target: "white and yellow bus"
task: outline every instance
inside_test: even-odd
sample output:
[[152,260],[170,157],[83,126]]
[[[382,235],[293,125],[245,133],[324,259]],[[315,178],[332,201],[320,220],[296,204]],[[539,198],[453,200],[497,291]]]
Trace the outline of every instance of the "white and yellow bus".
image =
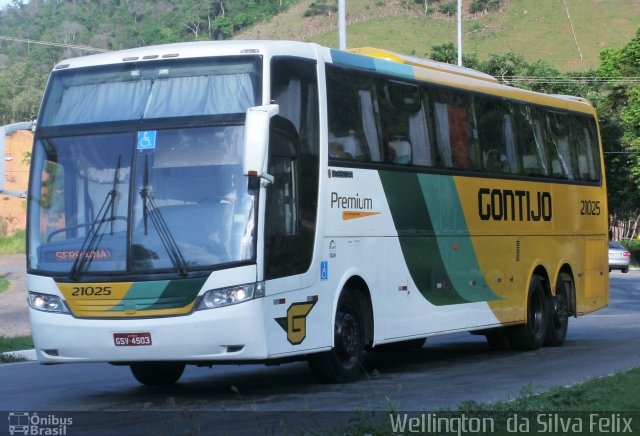
[[544,95],[505,86],[483,73],[373,49],[341,51],[299,42],[237,41],[188,43],[141,48],[72,59],[59,63],[51,74],[35,131],[28,205],[28,297],[34,343],[40,363],[105,362],[129,366],[137,380],[147,385],[176,383],[187,364],[274,363],[306,359],[320,381],[344,382],[358,377],[365,351],[388,345],[420,347],[428,336],[464,331],[486,334],[490,345],[529,349],[563,344],[569,319],[608,305],[606,190],[596,115],[591,105],[580,98]]

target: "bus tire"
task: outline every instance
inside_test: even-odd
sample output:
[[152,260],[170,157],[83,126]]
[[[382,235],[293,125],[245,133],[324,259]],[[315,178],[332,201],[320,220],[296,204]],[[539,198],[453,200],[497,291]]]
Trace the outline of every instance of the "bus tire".
[[324,383],[343,383],[352,381],[360,374],[364,352],[364,320],[361,308],[356,297],[352,292],[347,290],[343,292],[339,299],[334,322],[334,347],[329,351],[311,355],[308,359],[310,369],[317,380]]
[[165,386],[174,384],[179,380],[185,368],[185,363],[159,362],[145,362],[143,363],[134,363],[130,364],[130,368],[133,375],[137,381],[144,385],[151,386]]
[[573,286],[573,281],[570,275],[565,272],[561,272],[556,282],[556,295],[549,299],[549,319],[545,343],[546,346],[560,346],[564,343],[566,336],[568,327],[570,308],[570,297]]
[[548,324],[548,303],[546,297],[542,280],[539,276],[534,275],[531,280],[529,287],[527,303],[527,314],[526,323],[509,328],[509,342],[513,348],[523,350],[536,350],[543,346],[545,341]]

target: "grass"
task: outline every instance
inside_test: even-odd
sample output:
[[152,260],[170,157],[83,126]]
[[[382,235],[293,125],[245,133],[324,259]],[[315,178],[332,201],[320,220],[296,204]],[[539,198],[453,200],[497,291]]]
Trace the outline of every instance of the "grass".
[[6,363],[24,360],[24,358],[10,352],[29,349],[33,349],[34,347],[31,336],[22,336],[12,337],[0,336],[0,363]]
[[507,411],[515,410],[528,411],[555,411],[560,410],[569,412],[596,411],[640,411],[640,367],[631,370],[614,374],[609,376],[594,378],[577,385],[566,387],[556,387],[538,394],[532,394],[533,388],[529,387],[522,392],[520,396],[512,401],[494,403],[489,405],[470,402],[464,403],[460,410]]
[[33,342],[31,336],[20,336],[12,337],[0,336],[0,353],[29,349],[33,349]]
[[[563,71],[579,71],[596,67],[600,64],[599,55],[604,48],[621,48],[633,38],[640,24],[640,10],[637,6],[637,0],[566,0],[578,44],[576,45],[564,5],[563,0],[503,0],[504,7],[500,11],[463,20],[463,49],[466,54],[476,53],[481,60],[488,59],[489,54],[521,53],[530,63],[540,59]],[[347,3],[347,20],[353,22],[347,29],[347,46],[352,47],[373,46],[424,57],[433,46],[449,42],[456,43],[456,20],[420,14],[420,5],[412,9],[414,13],[397,15],[403,9],[396,2],[388,1],[381,5],[368,1],[354,0]],[[245,32],[239,38],[284,39],[301,39],[336,48],[338,44],[337,29],[331,28],[337,20],[337,16],[302,19],[303,4],[308,4],[309,0],[303,0],[298,6],[279,16],[269,23],[263,23]],[[374,18],[392,11],[391,17]]]
[[[15,234],[9,237],[0,237],[0,255],[17,254],[24,254],[26,249],[25,232],[24,230],[18,230]],[[4,277],[0,276],[0,293],[6,291],[9,287],[9,281]]]
[[25,254],[26,250],[26,234],[24,230],[18,230],[12,236],[4,237],[0,237],[0,255],[19,254]]
[[[411,417],[430,413],[449,417],[474,416],[479,418],[494,417],[496,434],[522,433],[537,434],[541,431],[554,434],[558,432],[542,431],[551,429],[557,416],[574,425],[580,420],[584,431],[589,431],[590,415],[596,413],[601,417],[609,417],[613,414],[629,419],[623,412],[635,412],[634,418],[640,409],[640,367],[631,370],[589,380],[577,385],[566,387],[556,387],[542,393],[534,394],[535,388],[528,385],[514,400],[491,403],[479,403],[472,401],[463,402],[457,410],[426,411],[418,413],[412,412]],[[384,413],[359,412],[353,415],[347,428],[335,428],[330,434],[340,435],[349,434],[368,434],[374,436],[402,434],[392,431],[390,415],[397,416],[404,414],[391,407]],[[509,417],[512,425],[514,414],[518,415],[519,428],[507,429]],[[528,420],[528,429],[524,428],[525,420]],[[571,427],[568,432],[575,431],[577,427]],[[633,429],[637,430],[635,422]]]

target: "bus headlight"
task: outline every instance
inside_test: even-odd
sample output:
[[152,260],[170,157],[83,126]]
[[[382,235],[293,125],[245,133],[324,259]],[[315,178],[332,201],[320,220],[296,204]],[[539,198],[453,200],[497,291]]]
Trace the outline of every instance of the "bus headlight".
[[33,293],[30,292],[28,295],[28,303],[30,307],[36,310],[47,312],[65,313],[69,313],[69,312],[65,304],[61,298],[57,296],[47,294]]
[[203,294],[200,300],[196,310],[203,310],[221,307],[236,304],[256,298],[264,296],[264,286],[262,282],[255,283],[210,290]]

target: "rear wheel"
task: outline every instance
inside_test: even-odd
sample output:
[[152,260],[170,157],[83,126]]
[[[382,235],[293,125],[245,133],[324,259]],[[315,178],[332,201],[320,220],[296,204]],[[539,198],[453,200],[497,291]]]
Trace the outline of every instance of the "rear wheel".
[[546,336],[548,324],[548,303],[547,303],[542,280],[539,276],[533,276],[529,287],[527,305],[527,318],[524,324],[512,327],[508,329],[510,345],[514,348],[524,350],[535,350],[541,347],[544,343]]
[[629,267],[626,267],[622,269],[621,272],[624,273],[628,273],[629,269]]
[[334,346],[330,351],[316,354],[309,357],[309,365],[312,372],[319,381],[327,383],[342,383],[354,380],[360,373],[364,351],[364,328],[362,310],[354,294],[346,290],[340,297],[336,313],[334,325]]
[[564,343],[567,333],[570,309],[569,305],[571,292],[573,288],[573,280],[569,274],[562,272],[558,277],[556,284],[556,295],[549,299],[549,319],[545,342],[546,346],[559,346]]
[[155,363],[134,363],[130,364],[130,369],[136,380],[145,385],[152,386],[164,386],[173,384],[177,382],[181,376],[185,368],[185,364],[181,363],[161,362]]

